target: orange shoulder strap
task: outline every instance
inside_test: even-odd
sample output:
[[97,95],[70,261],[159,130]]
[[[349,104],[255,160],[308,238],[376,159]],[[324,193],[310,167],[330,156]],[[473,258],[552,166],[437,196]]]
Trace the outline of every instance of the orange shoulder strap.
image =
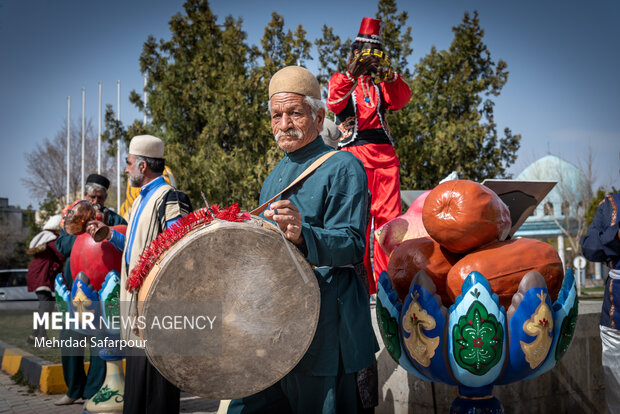
[[304,179],[310,175],[318,168],[329,158],[334,155],[338,151],[331,151],[326,153],[313,162],[309,167],[305,170],[288,186],[280,192],[271,198],[260,206],[249,212],[253,215],[258,215],[264,211],[267,207],[267,206],[284,193],[296,185]]

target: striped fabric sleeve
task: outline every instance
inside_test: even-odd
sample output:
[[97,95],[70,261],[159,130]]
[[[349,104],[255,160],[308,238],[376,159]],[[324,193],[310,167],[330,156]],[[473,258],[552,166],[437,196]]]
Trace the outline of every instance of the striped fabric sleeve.
[[158,215],[160,222],[160,227],[162,230],[167,228],[179,218],[184,216],[193,210],[188,196],[184,193],[174,189],[173,189],[167,193],[163,201],[159,207]]

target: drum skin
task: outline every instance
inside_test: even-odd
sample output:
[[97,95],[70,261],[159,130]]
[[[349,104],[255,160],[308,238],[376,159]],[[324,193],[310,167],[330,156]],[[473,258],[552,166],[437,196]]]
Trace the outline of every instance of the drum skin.
[[[74,277],[80,272],[84,272],[88,277],[92,286],[96,291],[100,290],[106,276],[111,270],[115,270],[120,273],[121,267],[122,252],[118,251],[109,241],[105,240],[99,243],[95,242],[89,234],[85,232],[77,235],[71,251],[70,261],[71,271]],[[123,234],[126,232],[126,225],[116,225],[111,228]]]
[[469,180],[452,180],[443,183],[434,188],[425,200],[422,215],[424,226],[431,237],[444,247],[455,253],[466,253],[493,241],[505,239],[511,227],[511,221],[509,209],[496,193],[485,186]]
[[494,242],[480,249],[465,256],[452,267],[448,273],[447,280],[447,290],[452,302],[461,294],[461,289],[464,279],[473,271],[478,271],[489,281],[492,291],[498,295],[500,304],[507,309],[510,305],[512,297],[517,290],[523,276],[527,273],[534,270],[540,273],[545,280],[552,301],[556,301],[563,279],[563,267],[559,255],[551,245],[534,239],[521,238],[515,240]]
[[446,277],[453,264],[455,264],[462,256],[450,252],[428,237],[403,241],[393,252],[389,260],[387,271],[392,281],[392,285],[402,303],[409,291],[411,282],[414,277],[420,270],[424,270],[428,276],[432,279],[444,304],[449,304],[449,298],[446,291]]
[[[268,223],[258,219],[240,223],[217,220],[186,235],[169,249],[147,276],[138,294],[138,311],[149,320],[161,310],[159,303],[221,302],[221,351],[216,355],[187,356],[180,349],[178,354],[170,355],[170,343],[157,342],[156,333],[147,326],[141,333],[146,341],[146,352],[150,361],[164,377],[184,391],[210,399],[233,399],[257,393],[278,381],[294,368],[306,352],[314,336],[318,321],[320,306],[320,291],[314,273],[299,251]],[[192,342],[205,349],[211,346],[212,335],[199,332],[186,343]],[[287,242],[301,267],[297,268],[285,244]]]

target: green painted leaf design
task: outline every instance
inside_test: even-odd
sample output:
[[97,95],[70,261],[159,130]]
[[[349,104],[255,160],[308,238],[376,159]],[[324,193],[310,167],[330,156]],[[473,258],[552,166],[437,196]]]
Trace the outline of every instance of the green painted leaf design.
[[465,315],[460,317],[458,322],[453,328],[453,352],[457,363],[461,368],[465,369],[475,375],[484,375],[500,361],[502,355],[504,334],[502,325],[497,320],[494,314],[489,315],[487,310],[482,303],[478,301],[474,301]]
[[401,348],[399,340],[398,327],[397,319],[393,318],[388,311],[388,310],[383,307],[381,301],[377,297],[376,308],[376,314],[380,332],[386,348],[391,357],[397,362],[399,361],[401,354]]
[[112,390],[106,385],[105,387],[101,388],[93,398],[93,403],[94,401],[96,405],[97,404],[110,400],[114,395],[118,395],[120,394],[119,390]]
[[67,302],[57,293],[55,293],[56,303],[57,308],[59,312],[65,313],[69,312],[69,306]]
[[567,352],[575,332],[578,314],[578,300],[576,299],[573,306],[566,317],[563,321],[560,329],[560,333],[558,339],[558,343],[555,351],[555,355],[556,361],[559,361],[564,355]]
[[104,303],[105,308],[107,317],[111,318],[114,316],[119,316],[120,314],[119,299],[120,301],[120,285],[116,285],[106,299]]

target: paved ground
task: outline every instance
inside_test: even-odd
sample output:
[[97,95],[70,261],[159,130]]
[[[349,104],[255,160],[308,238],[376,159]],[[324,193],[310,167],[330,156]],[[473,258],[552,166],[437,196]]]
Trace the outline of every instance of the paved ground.
[[[28,387],[15,384],[6,373],[0,371],[0,413],[5,413],[28,414],[34,413],[57,414],[77,414],[82,413],[82,404],[75,404],[68,406],[55,406],[54,402],[63,396],[59,395],[46,395],[36,391],[30,394]],[[181,395],[181,413],[192,413],[197,414],[210,413],[216,413],[220,402],[192,396],[183,392]]]

